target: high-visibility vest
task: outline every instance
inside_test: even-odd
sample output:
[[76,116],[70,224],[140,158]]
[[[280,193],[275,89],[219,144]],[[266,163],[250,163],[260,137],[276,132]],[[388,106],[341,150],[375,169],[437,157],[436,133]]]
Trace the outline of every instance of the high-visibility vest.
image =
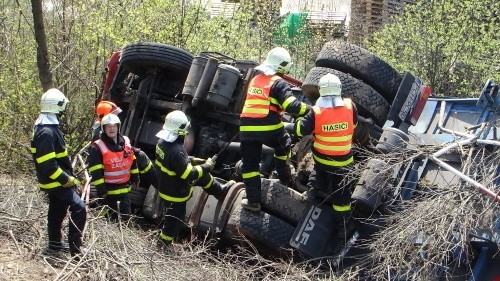
[[313,139],[314,143],[313,146],[316,151],[325,155],[334,156],[340,156],[347,155],[351,150],[355,125],[353,121],[353,107],[350,99],[345,98],[344,101],[345,105],[343,106],[329,108],[313,107],[315,122],[314,134]]
[[130,180],[131,174],[130,170],[132,166],[134,157],[134,153],[128,137],[124,136],[123,137],[125,140],[125,146],[123,151],[115,152],[111,151],[102,140],[96,140],[94,143],[97,145],[101,152],[103,160],[104,172],[104,176],[103,176],[105,183],[110,184],[122,184],[126,183]]
[[270,110],[278,113],[281,111],[275,105],[271,104],[270,97],[270,90],[275,81],[281,78],[278,75],[268,76],[260,74],[253,78],[249,84],[244,105],[242,110],[241,117],[254,118],[263,118],[268,116]]

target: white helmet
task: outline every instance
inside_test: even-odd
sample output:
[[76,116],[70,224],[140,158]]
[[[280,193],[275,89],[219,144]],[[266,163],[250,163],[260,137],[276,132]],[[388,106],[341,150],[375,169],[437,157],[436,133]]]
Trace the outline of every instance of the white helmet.
[[319,89],[319,92],[321,97],[328,96],[335,96],[333,95],[339,96],[341,95],[341,91],[342,87],[340,80],[336,75],[329,73],[320,78],[318,85]]
[[273,75],[276,73],[284,74],[288,74],[292,65],[290,53],[285,49],[281,47],[275,47],[268,52],[266,59],[263,63],[255,68],[256,69],[262,71],[266,75]]
[[51,88],[45,92],[42,96],[40,101],[40,105],[41,113],[48,113],[63,114],[66,109],[67,104],[69,101],[61,91],[55,88]]
[[185,113],[179,110],[175,110],[166,115],[165,122],[162,129],[166,131],[176,133],[177,135],[184,136],[188,134],[188,130],[190,125],[190,123]]
[[104,130],[104,125],[111,124],[119,124],[118,129],[121,124],[119,117],[114,114],[111,114],[111,113],[104,116],[101,121],[101,128],[103,132]]

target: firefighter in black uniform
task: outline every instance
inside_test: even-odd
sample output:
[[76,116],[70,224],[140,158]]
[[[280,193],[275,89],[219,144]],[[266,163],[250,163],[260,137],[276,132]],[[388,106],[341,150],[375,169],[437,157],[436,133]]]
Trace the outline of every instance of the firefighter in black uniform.
[[102,118],[101,124],[102,130],[101,136],[98,140],[94,141],[88,156],[89,170],[92,177],[92,183],[96,188],[98,196],[105,199],[106,204],[110,207],[111,211],[110,216],[111,221],[117,219],[116,211],[119,210],[122,219],[126,221],[130,218],[131,210],[131,203],[128,194],[133,186],[137,189],[139,182],[139,172],[137,167],[136,158],[128,137],[119,134],[120,119],[115,114],[108,114]]
[[70,160],[67,150],[63,134],[59,128],[59,121],[58,116],[63,114],[69,101],[62,92],[57,89],[53,88],[45,92],[41,98],[41,113],[35,123],[31,145],[31,152],[35,163],[36,173],[40,189],[47,192],[49,202],[49,206],[47,218],[47,227],[49,243],[48,249],[57,251],[65,249],[62,240],[62,223],[69,209],[70,215],[68,237],[69,249],[72,256],[74,256],[82,253],[82,246],[83,242],[82,235],[85,226],[87,215],[85,205],[81,198],[76,192],[78,181],[74,176]]
[[230,181],[225,184],[219,183],[209,172],[213,167],[215,163],[209,158],[207,160],[188,156],[183,144],[184,138],[188,133],[190,123],[186,115],[182,111],[176,110],[171,112],[166,116],[164,125],[161,131],[156,135],[159,139],[156,149],[156,157],[155,162],[159,177],[159,197],[166,202],[166,206],[167,210],[165,215],[163,228],[160,233],[160,246],[168,245],[177,237],[186,213],[186,201],[191,197],[194,184],[200,186],[208,193],[220,200],[224,197],[230,186],[234,184],[234,181]]
[[[296,121],[294,130],[297,136],[313,134],[312,152],[315,163],[314,170],[310,176],[308,185],[311,189],[305,194],[307,199],[321,199],[331,204],[335,219],[339,226],[339,238],[345,238],[346,219],[350,218],[352,189],[351,184],[345,183],[345,176],[349,172],[348,168],[353,162],[352,140],[358,117],[355,104],[349,99],[341,97],[341,83],[338,77],[332,74],[325,74],[318,82],[320,96],[310,112],[302,119]],[[320,198],[320,192],[316,191],[322,191],[328,198]]]
[[[141,182],[142,185],[148,187],[146,186],[152,185],[157,189],[157,173],[155,168],[152,162],[145,152],[138,148],[132,147],[133,150],[136,157],[137,166],[139,170]],[[114,103],[106,100],[102,100],[97,104],[96,109],[97,119],[92,128],[93,129],[92,142],[98,140],[101,134],[101,121],[103,117],[109,114],[113,114],[118,116],[122,112],[121,108]]]
[[288,161],[291,145],[291,138],[285,130],[281,118],[280,112],[284,111],[301,116],[305,115],[309,110],[309,106],[295,98],[289,85],[279,75],[289,73],[291,61],[288,51],[281,47],[277,47],[269,51],[265,61],[255,69],[262,72],[253,78],[249,84],[243,109],[240,118],[240,134],[242,162],[242,175],[246,188],[246,196],[241,203],[244,208],[257,212],[260,210],[261,178],[259,170],[259,164],[261,160],[262,144],[274,148],[274,161],[280,182],[285,185],[292,185],[292,177]]

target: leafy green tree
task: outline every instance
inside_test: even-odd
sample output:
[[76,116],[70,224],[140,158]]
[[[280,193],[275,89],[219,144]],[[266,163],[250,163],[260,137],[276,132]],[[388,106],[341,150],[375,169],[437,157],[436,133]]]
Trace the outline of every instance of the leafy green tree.
[[498,51],[500,47],[500,22],[498,14],[500,7],[500,2],[495,0],[425,0],[418,2],[414,5],[407,5],[403,14],[374,35],[374,40],[370,43],[369,49],[383,58],[400,71],[408,71],[418,76],[431,86],[434,92],[439,95],[452,96],[477,96],[478,91],[487,79],[500,80]]

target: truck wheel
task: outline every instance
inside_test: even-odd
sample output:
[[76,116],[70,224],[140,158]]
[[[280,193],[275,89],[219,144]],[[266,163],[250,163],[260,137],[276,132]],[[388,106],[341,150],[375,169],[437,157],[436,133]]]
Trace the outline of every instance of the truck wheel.
[[331,73],[339,77],[342,83],[342,96],[351,98],[356,104],[359,115],[373,119],[377,124],[382,125],[385,123],[390,105],[379,93],[372,88],[361,81],[347,74],[330,68],[322,67],[315,67],[310,70],[305,79],[302,86],[302,90],[308,99],[315,100],[319,97],[318,84],[320,78],[326,74]]
[[387,101],[392,102],[396,94],[402,78],[394,68],[377,56],[365,49],[342,41],[330,41],[325,44],[319,53],[316,62],[316,66],[333,68],[342,72],[351,74],[356,78],[361,80],[372,87],[382,95]]
[[309,151],[310,153],[310,149],[312,142],[312,135],[308,135],[303,137],[302,138],[292,149],[292,155],[296,158],[292,159],[297,163],[300,163],[304,157]]
[[279,180],[262,179],[261,204],[267,213],[271,214],[295,226],[297,225],[305,209],[308,208],[308,203],[302,200],[300,193],[279,183]]
[[236,243],[241,243],[247,240],[261,244],[265,246],[265,248],[257,249],[262,251],[269,252],[279,251],[281,249],[290,249],[289,242],[294,231],[295,227],[273,215],[268,214],[262,211],[258,212],[253,212],[243,209],[240,203],[245,193],[242,189],[233,206],[233,207],[227,224],[222,234],[224,237]]
[[120,63],[124,67],[131,72],[140,76],[145,76],[149,68],[156,68],[171,70],[173,74],[177,74],[185,79],[187,75],[193,59],[192,54],[182,49],[172,46],[160,43],[146,42],[141,42],[139,43],[129,44],[123,48]]
[[139,208],[142,210],[148,189],[147,189],[143,187],[139,187],[137,188],[132,188],[130,192],[128,194],[132,207],[133,208]]

